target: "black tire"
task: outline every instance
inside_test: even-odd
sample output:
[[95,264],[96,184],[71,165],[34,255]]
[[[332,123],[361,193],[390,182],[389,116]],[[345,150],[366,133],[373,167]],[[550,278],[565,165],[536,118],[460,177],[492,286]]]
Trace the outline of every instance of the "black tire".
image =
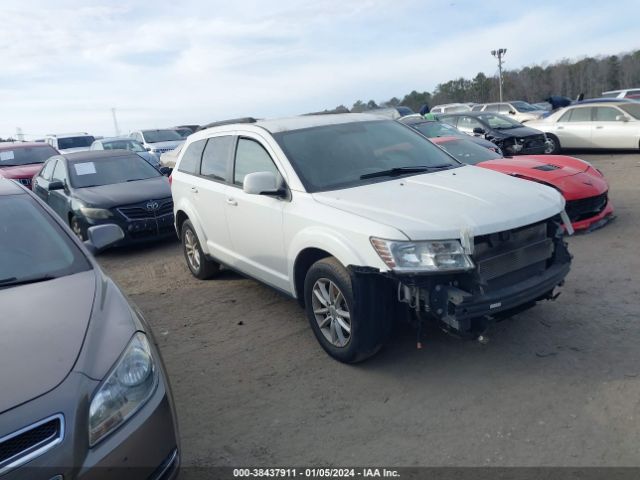
[[[383,332],[381,328],[382,323],[359,316],[359,310],[354,300],[352,280],[347,270],[334,257],[328,257],[318,261],[311,266],[306,275],[304,287],[305,310],[312,329],[318,341],[324,350],[333,358],[343,363],[354,363],[364,360],[377,352],[382,345]],[[349,315],[350,329],[348,341],[343,346],[337,346],[325,336],[328,329],[325,327],[324,334],[314,309],[324,306],[317,301],[314,308],[314,287],[320,282],[331,281],[339,290],[345,300]],[[339,306],[333,312],[340,312]]]
[[553,155],[558,154],[561,150],[561,145],[559,140],[555,135],[551,134],[546,134],[547,140],[547,145],[551,148],[545,149],[545,154],[549,154]]
[[[187,265],[193,276],[199,279],[204,280],[214,277],[220,273],[220,264],[211,260],[206,257],[201,248],[200,243],[194,228],[190,220],[186,220],[183,224],[181,230],[181,240],[184,254]],[[194,253],[194,257],[190,258],[190,253]]]
[[86,231],[82,227],[81,223],[75,216],[71,216],[69,220],[69,225],[71,229],[78,239],[83,242],[87,239]]

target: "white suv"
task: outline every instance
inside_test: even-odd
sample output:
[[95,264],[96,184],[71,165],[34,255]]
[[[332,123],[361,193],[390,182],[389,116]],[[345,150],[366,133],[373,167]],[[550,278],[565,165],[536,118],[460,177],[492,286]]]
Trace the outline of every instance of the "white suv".
[[89,150],[92,144],[95,140],[95,137],[85,132],[81,132],[79,133],[57,134],[49,134],[45,136],[45,142],[55,148],[61,153],[63,154]]
[[220,125],[188,136],[171,177],[177,231],[182,241],[186,262],[193,275],[201,279],[215,276],[223,265],[257,279],[297,299],[303,305],[312,328],[322,347],[335,359],[352,363],[375,353],[384,342],[395,317],[411,317],[419,325],[428,319],[461,336],[478,337],[495,318],[507,316],[550,297],[569,271],[570,257],[563,239],[564,201],[560,193],[549,187],[472,166],[464,166],[415,131],[395,121],[368,114],[338,114]]

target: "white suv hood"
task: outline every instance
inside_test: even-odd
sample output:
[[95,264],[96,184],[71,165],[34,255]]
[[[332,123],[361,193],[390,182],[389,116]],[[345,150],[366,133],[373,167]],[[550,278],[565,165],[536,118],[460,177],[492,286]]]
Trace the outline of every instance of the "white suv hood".
[[516,228],[543,220],[560,213],[564,207],[564,200],[560,193],[549,187],[530,181],[514,178],[504,174],[473,166],[466,166],[450,170],[401,178],[358,187],[312,194],[316,201],[396,228],[413,240],[460,238],[463,229],[475,236]]

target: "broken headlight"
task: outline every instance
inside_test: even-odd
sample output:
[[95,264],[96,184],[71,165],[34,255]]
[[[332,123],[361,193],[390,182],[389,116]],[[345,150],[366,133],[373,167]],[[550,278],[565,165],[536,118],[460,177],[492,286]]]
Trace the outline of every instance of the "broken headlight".
[[417,241],[397,241],[381,239],[372,237],[370,242],[380,257],[390,269],[399,272],[444,272],[461,271],[473,269],[474,265],[471,259],[465,252],[459,240]]

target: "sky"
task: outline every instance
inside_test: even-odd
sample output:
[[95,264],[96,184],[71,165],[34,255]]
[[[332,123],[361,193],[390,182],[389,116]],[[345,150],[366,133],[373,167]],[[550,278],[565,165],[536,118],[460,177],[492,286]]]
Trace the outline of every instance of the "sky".
[[458,77],[471,78],[481,71],[492,76],[498,69],[490,50],[507,47],[505,68],[512,69],[570,58],[628,52],[640,47],[636,16],[619,13],[637,11],[637,0],[598,2],[543,0],[532,1],[392,0],[183,0],[179,1],[107,0],[0,0],[0,137],[15,135],[19,126],[27,139],[41,138],[44,134],[83,131],[108,137],[115,133],[111,110],[115,107],[120,133],[126,134],[135,129],[168,127],[183,124],[201,124],[248,115],[261,118],[293,115],[372,99],[378,102],[413,91],[432,91],[437,84]]

